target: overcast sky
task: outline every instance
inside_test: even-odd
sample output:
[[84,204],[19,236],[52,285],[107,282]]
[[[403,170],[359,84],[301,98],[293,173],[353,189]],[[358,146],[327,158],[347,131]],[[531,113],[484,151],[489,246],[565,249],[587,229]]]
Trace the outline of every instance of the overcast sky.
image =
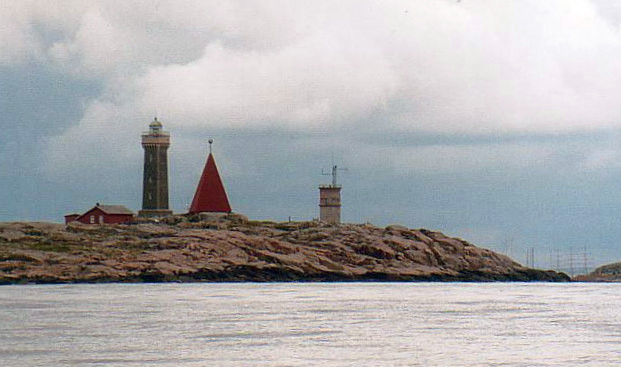
[[582,269],[586,250],[589,266],[621,260],[621,3],[614,0],[541,0],[308,1],[0,1],[0,220],[62,221],[65,213],[86,210],[96,202],[125,205],[137,212],[141,205],[142,153],[140,134],[156,114],[170,133],[170,201],[175,212],[186,211],[208,154],[207,138],[214,138],[214,153],[234,210],[255,219],[307,220],[318,216],[318,184],[331,180],[320,173],[334,162],[349,169],[339,177],[343,187],[343,221],[433,228],[507,254],[524,263],[527,248],[535,247],[537,266],[555,265],[557,257],[567,265],[573,252],[575,268]]

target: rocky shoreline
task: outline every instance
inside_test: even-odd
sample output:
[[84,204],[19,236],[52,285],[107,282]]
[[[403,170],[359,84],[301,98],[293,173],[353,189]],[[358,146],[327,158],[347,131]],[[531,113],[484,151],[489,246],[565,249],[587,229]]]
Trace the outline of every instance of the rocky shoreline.
[[240,215],[221,215],[173,216],[159,222],[147,221],[118,225],[94,225],[15,222],[0,224],[0,284],[130,282],[269,282],[386,281],[569,281],[569,277],[562,273],[527,268],[500,254],[473,245],[461,239],[448,237],[439,232],[422,229],[411,229],[396,225],[381,228],[366,224],[345,224],[334,226],[319,222],[284,222],[250,221]]

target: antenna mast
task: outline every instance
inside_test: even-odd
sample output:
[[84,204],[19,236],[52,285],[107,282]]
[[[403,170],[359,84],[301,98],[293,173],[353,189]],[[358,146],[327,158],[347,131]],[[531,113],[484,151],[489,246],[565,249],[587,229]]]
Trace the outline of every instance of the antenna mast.
[[332,175],[332,181],[330,185],[319,185],[320,196],[319,200],[320,216],[320,221],[333,225],[338,225],[341,221],[341,197],[340,193],[341,189],[337,182],[337,174],[339,170],[348,170],[344,168],[340,168],[333,163],[332,166],[331,172],[325,172],[322,168],[322,175]]

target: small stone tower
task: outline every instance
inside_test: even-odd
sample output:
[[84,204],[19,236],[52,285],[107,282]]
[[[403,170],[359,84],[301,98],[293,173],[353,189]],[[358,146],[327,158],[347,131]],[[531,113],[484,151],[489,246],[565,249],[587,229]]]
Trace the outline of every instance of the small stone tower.
[[163,131],[162,123],[155,118],[150,124],[148,132],[142,134],[142,146],[145,152],[144,159],[143,190],[143,199],[142,210],[139,211],[139,216],[146,217],[161,217],[171,215],[173,211],[169,210],[167,149],[170,145],[170,137],[168,132]]
[[320,209],[320,220],[330,224],[339,224],[341,221],[341,199],[340,194],[341,186],[337,185],[336,179],[337,167],[335,164],[332,168],[332,184],[328,185],[319,185],[320,195],[319,205]]

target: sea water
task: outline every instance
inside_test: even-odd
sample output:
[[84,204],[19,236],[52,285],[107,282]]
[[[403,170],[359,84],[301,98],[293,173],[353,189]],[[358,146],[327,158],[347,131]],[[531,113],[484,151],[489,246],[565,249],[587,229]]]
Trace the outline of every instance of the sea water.
[[120,284],[0,286],[0,365],[5,366],[559,366],[582,365],[602,366],[621,364],[621,284],[465,283],[213,283],[209,284]]

